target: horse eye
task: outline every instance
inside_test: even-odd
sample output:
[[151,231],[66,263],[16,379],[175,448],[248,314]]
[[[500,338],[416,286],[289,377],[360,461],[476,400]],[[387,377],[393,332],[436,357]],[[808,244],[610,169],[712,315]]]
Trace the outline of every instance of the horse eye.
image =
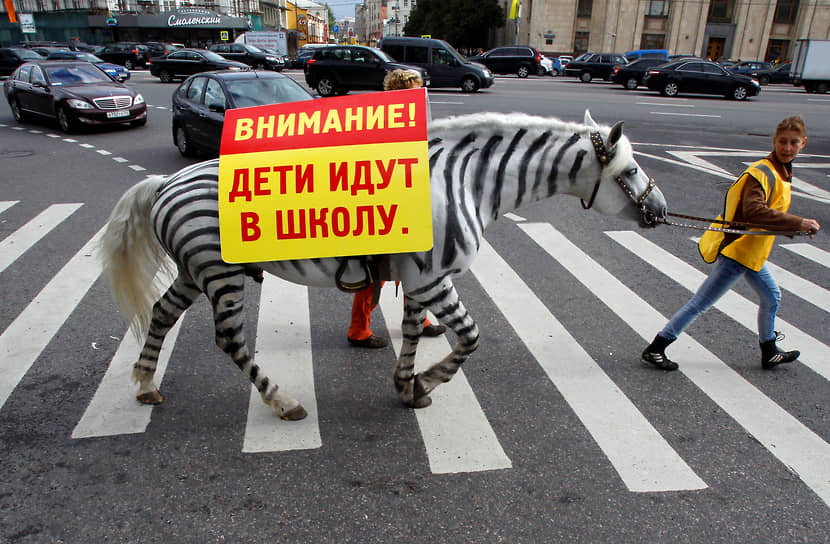
[[625,172],[626,176],[630,177],[636,175],[638,171],[637,167],[633,167]]

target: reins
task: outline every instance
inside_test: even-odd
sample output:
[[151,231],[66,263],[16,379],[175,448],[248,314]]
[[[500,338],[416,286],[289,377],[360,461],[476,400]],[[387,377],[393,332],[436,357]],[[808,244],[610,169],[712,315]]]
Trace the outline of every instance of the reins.
[[[657,217],[647,211],[644,201],[656,185],[653,178],[649,178],[648,186],[638,198],[618,175],[614,179],[628,197],[632,199],[643,214],[644,219],[648,224],[657,223],[684,228],[715,231],[731,234],[750,235],[769,235],[801,236],[815,234],[809,231],[772,231],[767,229],[765,225],[747,222],[739,222],[705,218],[690,215],[665,212],[667,216],[707,223],[707,225],[701,225],[671,221],[664,217]],[[579,199],[584,210],[592,208],[602,179],[602,171],[609,162],[611,158],[599,132],[591,132],[590,139],[600,166],[600,175],[597,180],[587,203],[583,199]],[[712,227],[712,222],[724,225],[723,227]]]

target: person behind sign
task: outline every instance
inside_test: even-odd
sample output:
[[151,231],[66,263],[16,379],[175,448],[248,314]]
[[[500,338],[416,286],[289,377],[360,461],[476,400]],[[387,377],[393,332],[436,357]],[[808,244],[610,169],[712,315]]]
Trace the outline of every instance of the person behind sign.
[[[678,369],[678,364],[666,357],[665,350],[693,320],[710,307],[743,276],[759,295],[758,326],[762,368],[769,370],[780,364],[795,361],[801,353],[797,350],[784,352],[776,348],[776,341],[783,338],[774,328],[775,317],[781,296],[781,292],[766,263],[774,242],[774,236],[750,235],[707,231],[698,243],[701,254],[707,262],[716,262],[712,271],[693,297],[675,314],[642,353],[642,360],[662,370],[670,371]],[[773,151],[765,158],[749,166],[727,192],[722,220],[751,223],[771,231],[807,231],[811,237],[821,229],[817,221],[787,213],[791,198],[792,161],[803,148],[807,140],[805,124],[800,116],[791,116],[779,122],[773,140]]]
[[[373,301],[374,284],[370,284],[367,288],[356,293],[353,300],[351,323],[347,335],[348,342],[353,346],[369,348],[382,348],[388,344],[388,339],[374,335],[371,330],[371,312],[376,306]],[[384,90],[393,90],[423,87],[423,81],[419,73],[409,70],[397,69],[388,73],[384,79]],[[432,337],[440,336],[446,329],[444,325],[431,324],[428,318],[424,322],[423,336]]]

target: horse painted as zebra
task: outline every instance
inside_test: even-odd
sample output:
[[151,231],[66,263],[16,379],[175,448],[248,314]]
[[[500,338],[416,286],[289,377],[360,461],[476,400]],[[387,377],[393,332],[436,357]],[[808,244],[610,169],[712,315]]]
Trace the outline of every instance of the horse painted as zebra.
[[[479,327],[462,304],[452,278],[468,270],[477,253],[486,227],[505,212],[559,193],[574,195],[602,213],[639,221],[642,226],[654,226],[656,217],[666,217],[665,198],[634,160],[631,145],[622,132],[622,122],[610,127],[597,125],[586,110],[584,125],[521,114],[484,113],[432,121],[428,133],[434,247],[428,251],[388,255],[388,280],[399,280],[406,296],[402,327],[403,343],[394,373],[394,385],[403,404],[416,408],[430,405],[429,393],[442,382],[448,382],[479,344]],[[213,309],[216,343],[250,379],[265,401],[282,419],[295,420],[307,416],[303,406],[262,373],[249,352],[243,327],[246,275],[258,276],[263,271],[299,284],[318,287],[334,287],[341,258],[329,258],[233,264],[221,259],[218,213],[218,159],[193,165],[167,178],[148,178],[128,190],[113,209],[102,243],[102,256],[118,306],[136,333],[146,338],[132,376],[139,384],[138,401],[155,405],[163,400],[153,380],[160,348],[169,329],[202,292],[207,296]],[[415,355],[427,309],[457,336],[457,343],[444,359],[417,375],[414,371]],[[151,288],[155,275],[167,263],[178,275],[160,299]]]

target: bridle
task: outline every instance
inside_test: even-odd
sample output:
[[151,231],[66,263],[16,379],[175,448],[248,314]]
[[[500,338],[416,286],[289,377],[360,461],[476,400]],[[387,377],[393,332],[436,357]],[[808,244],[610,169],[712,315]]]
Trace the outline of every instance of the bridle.
[[[587,203],[581,197],[580,200],[583,209],[587,210],[592,207],[602,180],[602,173],[604,169],[613,158],[609,153],[605,145],[599,132],[592,132],[590,135],[590,141],[594,149],[600,167],[600,171],[592,192]],[[654,178],[649,178],[647,186],[640,196],[636,196],[632,190],[623,180],[621,175],[617,175],[614,179],[626,195],[633,201],[640,211],[646,225],[651,225],[658,221],[658,218],[645,207],[645,200],[656,186]]]
[[[637,206],[643,216],[643,220],[646,225],[662,224],[699,230],[709,230],[722,232],[730,234],[751,235],[784,235],[789,236],[814,234],[808,231],[773,231],[767,230],[766,225],[746,222],[737,222],[718,219],[710,219],[689,215],[666,212],[665,215],[679,218],[708,223],[708,226],[670,221],[664,217],[658,217],[645,208],[645,200],[656,185],[654,179],[650,177],[647,187],[638,198],[631,189],[623,180],[620,174],[613,178],[623,191]],[[599,132],[591,132],[590,139],[600,166],[600,172],[588,202],[580,199],[583,209],[587,210],[592,207],[602,180],[602,171],[613,158],[608,151]],[[712,227],[712,223],[720,224],[724,227]]]

